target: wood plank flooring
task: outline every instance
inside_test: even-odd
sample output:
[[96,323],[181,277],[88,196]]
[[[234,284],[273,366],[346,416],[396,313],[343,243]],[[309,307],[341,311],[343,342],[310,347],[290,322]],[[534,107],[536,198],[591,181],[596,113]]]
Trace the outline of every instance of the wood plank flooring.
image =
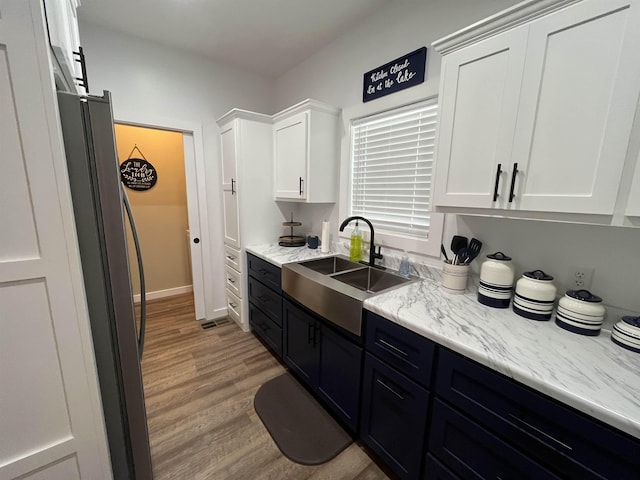
[[145,348],[142,364],[153,468],[156,480],[252,479],[377,480],[390,478],[372,460],[358,443],[354,443],[330,462],[317,466],[303,466],[290,461],[281,454],[255,412],[253,405],[254,393],[265,382],[286,370],[253,335],[245,333],[233,322],[204,331],[195,320],[192,295],[186,294],[149,302]]

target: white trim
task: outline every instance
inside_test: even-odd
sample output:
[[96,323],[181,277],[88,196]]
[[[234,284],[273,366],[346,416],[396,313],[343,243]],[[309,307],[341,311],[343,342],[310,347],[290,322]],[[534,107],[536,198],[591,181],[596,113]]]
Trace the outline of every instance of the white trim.
[[[186,285],[184,286],[178,287],[150,292],[146,292],[146,300],[152,300],[172,296],[187,293],[189,293],[193,291],[192,285]],[[140,294],[134,294],[133,297],[135,303],[140,303]]]
[[213,237],[209,227],[209,222],[205,165],[202,124],[173,118],[161,117],[135,111],[119,111],[114,113],[114,123],[138,126],[163,130],[177,131],[192,134],[195,153],[195,164],[199,217],[200,244],[202,249],[202,271],[204,291],[205,318],[210,319],[215,314],[213,293],[214,289],[214,281],[212,269],[204,267],[212,264],[211,242]]
[[202,324],[208,321],[215,320],[227,317],[228,315],[228,309],[225,307],[221,308],[219,308],[214,310],[213,315],[212,317],[205,319],[201,319],[199,320]]
[[[434,93],[427,96],[395,104],[380,105],[378,110],[364,109],[360,107],[352,109],[344,109],[342,118],[345,131],[350,133],[344,135],[341,150],[341,159],[340,184],[344,186],[340,191],[339,210],[339,215],[342,220],[350,215],[352,137],[353,133],[352,124],[366,118],[396,110],[401,110],[423,102],[427,102],[435,99],[439,102],[438,94]],[[380,246],[396,250],[440,258],[440,246],[444,229],[444,214],[433,211],[433,186],[430,201],[430,224],[428,238],[422,239],[403,235],[399,233],[375,230],[375,247]],[[348,243],[352,229],[348,226],[343,232],[337,231],[337,238]],[[367,242],[369,238],[369,230],[366,225],[360,230]]]
[[502,11],[435,41],[431,45],[437,52],[443,55],[450,53],[471,43],[493,36],[517,26],[526,24],[538,18],[582,0],[526,0]]

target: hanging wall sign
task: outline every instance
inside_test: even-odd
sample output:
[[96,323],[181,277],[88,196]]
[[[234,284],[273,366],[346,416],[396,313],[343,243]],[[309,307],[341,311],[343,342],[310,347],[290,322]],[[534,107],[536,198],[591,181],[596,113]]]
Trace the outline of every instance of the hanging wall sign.
[[363,89],[363,103],[416,85],[424,82],[425,76],[426,57],[427,51],[426,46],[364,74]]
[[[148,162],[140,150],[136,145],[130,154],[128,159],[120,164],[121,182],[130,189],[139,191],[151,189],[157,183],[157,172],[154,166]],[[136,149],[143,158],[132,158],[131,156]]]

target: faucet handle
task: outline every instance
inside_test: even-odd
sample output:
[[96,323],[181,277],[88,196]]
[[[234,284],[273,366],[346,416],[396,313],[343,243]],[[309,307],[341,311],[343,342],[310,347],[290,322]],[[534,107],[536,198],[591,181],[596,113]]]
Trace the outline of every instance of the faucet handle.
[[374,246],[372,247],[374,252],[373,254],[374,258],[381,259],[383,258],[383,255],[379,252],[381,252],[381,246],[378,246],[376,252],[376,247]]

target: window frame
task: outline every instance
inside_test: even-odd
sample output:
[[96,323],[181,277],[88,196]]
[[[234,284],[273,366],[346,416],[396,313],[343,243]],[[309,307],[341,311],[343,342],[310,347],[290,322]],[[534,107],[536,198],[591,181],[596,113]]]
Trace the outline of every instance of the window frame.
[[[431,201],[433,194],[433,188],[431,188],[431,194],[429,199],[430,217],[429,233],[427,238],[422,238],[415,236],[410,236],[397,232],[385,230],[381,227],[375,229],[376,246],[380,246],[435,257],[440,257],[440,247],[444,226],[444,214],[433,212]],[[390,113],[400,112],[423,103],[434,101],[439,105],[437,95],[426,98],[422,98],[402,105],[398,105],[350,118],[345,120],[348,131],[346,146],[347,167],[346,178],[347,183],[346,196],[343,200],[344,212],[343,218],[350,216],[352,209],[351,201],[352,197],[353,152],[354,138],[354,123],[358,122],[367,118]],[[340,238],[349,239],[353,225],[349,225],[344,231],[339,233]],[[432,186],[435,170],[435,150],[432,165]],[[360,228],[365,238],[369,238],[368,228]],[[438,127],[436,122],[436,137],[433,147],[437,148]]]

